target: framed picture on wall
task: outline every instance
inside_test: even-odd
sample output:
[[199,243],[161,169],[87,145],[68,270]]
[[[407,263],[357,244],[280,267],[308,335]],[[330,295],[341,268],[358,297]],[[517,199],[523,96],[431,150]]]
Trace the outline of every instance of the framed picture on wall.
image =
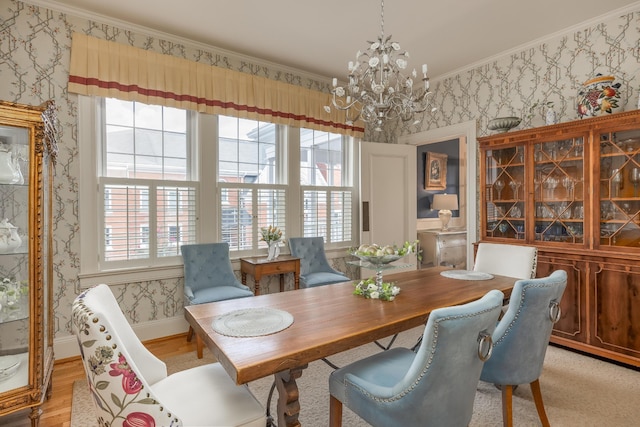
[[447,159],[447,154],[427,152],[425,168],[425,190],[442,190],[446,189]]

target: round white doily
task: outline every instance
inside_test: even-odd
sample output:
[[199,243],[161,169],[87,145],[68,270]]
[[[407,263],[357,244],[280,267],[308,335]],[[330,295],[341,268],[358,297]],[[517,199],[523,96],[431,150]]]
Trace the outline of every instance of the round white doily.
[[445,270],[440,273],[442,276],[455,279],[464,280],[488,280],[493,278],[494,276],[488,273],[478,271],[462,270]]
[[282,310],[265,307],[263,308],[254,308],[242,309],[229,312],[218,317],[212,322],[212,328],[217,332],[223,335],[238,337],[254,337],[272,334],[283,330],[289,327],[294,321],[293,316],[287,312]]

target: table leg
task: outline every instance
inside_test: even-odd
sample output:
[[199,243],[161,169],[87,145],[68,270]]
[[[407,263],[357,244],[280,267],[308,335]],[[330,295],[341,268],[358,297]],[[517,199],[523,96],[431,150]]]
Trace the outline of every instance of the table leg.
[[204,344],[202,338],[199,336],[201,335],[196,334],[196,345],[197,357],[198,359],[202,359],[203,357],[203,352]]
[[299,288],[299,274],[296,274],[294,271],[294,289],[298,290]]
[[280,274],[279,276],[280,280],[280,292],[284,292],[284,274]]
[[303,366],[279,372],[274,375],[276,386],[278,393],[277,411],[278,415],[278,426],[289,427],[301,427],[298,417],[300,412],[299,391],[295,380],[302,375],[302,370],[306,368],[308,364],[303,365]]
[[256,277],[254,277],[254,294],[257,295],[255,296],[260,295],[260,278]]
[[246,285],[246,280],[247,274],[245,272],[241,272],[241,281],[243,285]]

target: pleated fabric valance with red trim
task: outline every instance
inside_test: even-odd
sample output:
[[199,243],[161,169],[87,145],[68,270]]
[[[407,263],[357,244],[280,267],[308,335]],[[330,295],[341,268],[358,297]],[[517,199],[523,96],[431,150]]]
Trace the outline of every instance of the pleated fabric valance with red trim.
[[347,125],[344,112],[333,109],[327,114],[324,105],[330,105],[330,94],[239,72],[104,40],[74,32],[72,42],[70,72],[68,90],[73,93],[122,99],[186,109],[212,114],[220,114],[361,137],[364,133],[364,127]]

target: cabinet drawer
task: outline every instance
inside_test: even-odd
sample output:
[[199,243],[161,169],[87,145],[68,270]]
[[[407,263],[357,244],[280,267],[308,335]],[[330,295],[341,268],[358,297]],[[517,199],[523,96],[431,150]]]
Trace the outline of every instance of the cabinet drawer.
[[456,268],[463,269],[466,267],[466,250],[465,246],[457,246],[453,247],[443,248],[440,253],[439,265],[452,266]]
[[466,246],[466,238],[465,234],[460,236],[441,236],[438,240],[438,244],[440,248],[444,248],[460,246]]

